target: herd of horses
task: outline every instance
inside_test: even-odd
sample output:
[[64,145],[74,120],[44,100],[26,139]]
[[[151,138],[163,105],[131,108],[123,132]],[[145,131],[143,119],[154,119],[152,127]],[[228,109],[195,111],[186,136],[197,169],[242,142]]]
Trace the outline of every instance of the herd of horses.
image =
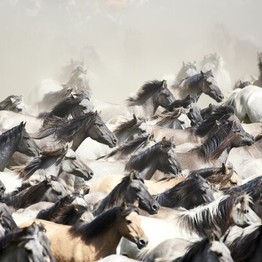
[[[66,84],[46,80],[36,94],[41,95],[30,104],[24,104],[22,96],[12,95],[0,102],[0,261],[148,261],[177,262],[218,261],[222,262],[241,261],[261,262],[262,234],[262,177],[261,173],[262,155],[262,107],[259,100],[262,95],[262,54],[258,53],[260,76],[254,83],[239,83],[234,90],[229,83],[229,75],[224,72],[221,56],[213,53],[205,57],[199,69],[195,63],[184,63],[175,80],[170,86],[166,80],[156,80],[145,82],[133,96],[118,104],[106,103],[93,98],[84,65],[75,66]],[[202,108],[199,99],[206,94],[210,100],[209,106]]]

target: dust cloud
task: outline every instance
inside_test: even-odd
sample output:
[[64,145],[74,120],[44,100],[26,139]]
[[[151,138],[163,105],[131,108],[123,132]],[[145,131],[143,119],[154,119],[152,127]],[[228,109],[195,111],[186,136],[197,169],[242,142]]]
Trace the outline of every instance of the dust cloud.
[[27,96],[45,79],[52,78],[64,84],[67,80],[62,70],[71,60],[83,61],[88,68],[90,84],[95,97],[106,101],[118,103],[125,99],[130,93],[135,92],[146,81],[156,79],[162,79],[164,75],[176,74],[181,67],[183,61],[200,62],[203,56],[215,51],[225,59],[225,67],[229,72],[233,82],[246,75],[256,77],[258,73],[257,62],[257,51],[262,51],[262,36],[260,19],[262,6],[262,0],[127,0],[0,0],[0,31],[1,35],[0,48],[1,55],[0,60],[0,100],[11,94]]

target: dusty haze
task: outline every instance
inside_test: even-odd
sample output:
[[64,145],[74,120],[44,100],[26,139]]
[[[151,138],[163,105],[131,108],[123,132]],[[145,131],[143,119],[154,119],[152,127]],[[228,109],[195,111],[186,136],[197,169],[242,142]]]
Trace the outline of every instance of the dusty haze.
[[103,100],[114,102],[122,102],[131,92],[135,92],[146,80],[160,79],[165,75],[177,73],[181,66],[183,60],[200,62],[203,56],[211,52],[216,52],[223,56],[228,70],[233,81],[247,75],[257,76],[258,72],[257,63],[257,51],[262,51],[262,37],[261,20],[262,0],[124,0],[0,0],[1,35],[0,48],[1,52],[0,67],[1,100],[10,94],[23,95],[25,99],[32,90],[44,79],[50,78],[63,82],[67,81],[62,77],[62,67],[69,63],[70,59],[84,60],[89,69],[90,83],[94,96]]

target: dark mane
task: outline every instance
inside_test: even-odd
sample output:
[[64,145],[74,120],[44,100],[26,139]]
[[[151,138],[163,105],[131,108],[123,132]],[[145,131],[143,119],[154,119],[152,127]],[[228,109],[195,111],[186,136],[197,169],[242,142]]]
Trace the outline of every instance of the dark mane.
[[225,115],[229,117],[234,114],[234,108],[231,106],[220,106],[214,110],[197,128],[195,132],[195,134],[201,137],[203,137],[209,133],[209,132],[216,122],[218,120],[222,117],[224,117],[226,120]]
[[210,242],[208,238],[205,238],[203,239],[192,244],[192,245],[187,248],[187,250],[186,254],[182,257],[175,260],[173,261],[176,262],[190,262],[194,261],[195,257],[199,256],[199,255],[203,254],[204,251],[209,244],[210,247]]
[[104,233],[116,220],[119,216],[126,216],[132,212],[134,211],[138,212],[138,210],[132,205],[128,205],[128,209],[123,211],[122,211],[121,207],[114,207],[104,212],[95,218],[92,222],[88,223],[76,224],[71,227],[70,232],[73,235],[77,236],[81,236],[82,240],[88,243],[91,239],[97,235]]
[[113,156],[119,155],[120,156],[125,156],[130,154],[142,147],[145,147],[151,137],[150,135],[141,135],[127,142],[113,150],[107,155],[106,154],[105,158],[109,158]]
[[2,197],[2,202],[6,203],[8,206],[12,206],[16,209],[23,208],[27,207],[32,204],[40,201],[46,192],[53,185],[47,180],[45,180],[41,182],[40,183],[30,187],[14,195],[6,195]]
[[65,121],[59,126],[55,126],[47,127],[41,130],[36,134],[35,133],[34,138],[39,139],[46,137],[52,134],[55,134],[58,140],[62,142],[67,142],[71,141],[74,135],[84,126],[89,127],[97,114],[93,112],[89,112],[84,115],[77,118]]
[[215,231],[219,228],[223,235],[229,226],[230,220],[229,218],[233,207],[238,196],[240,195],[229,196],[227,195],[223,197],[203,206],[199,206],[193,209],[188,210],[184,211],[182,215],[179,216],[179,224],[189,232],[195,232],[203,237],[207,236],[210,232]]
[[[157,143],[143,151],[135,155],[132,155],[126,165],[126,170],[139,169],[144,167],[148,162],[148,161],[152,161],[158,153],[160,148],[161,148],[161,142],[159,142]],[[166,142],[170,144],[166,145],[171,147],[171,142],[167,140]]]
[[209,77],[213,77],[212,72],[211,70],[208,71],[204,73],[199,73],[192,76],[187,77],[181,81],[180,85],[178,86],[181,87],[181,83],[182,83],[186,84],[189,88],[195,86],[195,84],[199,82],[204,79],[207,79]]
[[191,175],[184,180],[173,187],[157,195],[156,198],[160,205],[171,208],[178,207],[183,207],[189,209],[196,207],[200,205],[212,202],[214,200],[214,196],[211,192],[211,188],[208,193],[206,186],[208,186],[205,179],[198,175]]
[[[110,193],[102,200],[100,204],[97,208],[94,213],[94,215],[101,214],[103,211],[113,207],[114,206],[120,205],[123,201],[125,201],[124,197],[125,191],[130,183],[132,182],[131,175],[126,175],[128,176],[123,177],[122,181],[114,187]],[[141,181],[144,183],[143,179],[138,179]]]
[[261,244],[262,237],[261,239],[262,233],[262,227],[260,224],[254,231],[244,236],[240,236],[236,238],[233,242],[229,244],[229,248],[231,252],[232,258],[236,261],[250,261],[251,258],[258,252],[258,248],[262,248],[259,244],[259,241]]
[[50,160],[51,160],[52,158],[54,163],[58,158],[62,159],[66,153],[66,152],[65,148],[60,148],[50,151],[42,151],[40,156],[36,157],[25,166],[19,169],[18,173],[20,177],[21,178],[25,180],[27,179],[34,174],[36,170],[44,168],[45,164]]
[[123,130],[127,130],[132,127],[137,123],[137,119],[134,115],[133,118],[130,120],[128,120],[119,124],[115,129],[114,132],[115,135],[118,136],[118,134],[122,132]]
[[170,107],[173,108],[177,108],[182,107],[186,108],[190,106],[190,104],[196,102],[194,98],[190,95],[188,95],[183,99],[175,100]]
[[227,146],[230,142],[230,138],[232,137],[232,132],[233,122],[231,121],[225,121],[218,126],[216,131],[200,146],[200,148],[204,155],[206,159],[213,159],[217,158],[220,154]]
[[127,100],[128,105],[131,106],[137,105],[141,105],[149,98],[154,94],[161,89],[164,83],[164,81],[154,80],[152,81],[146,82],[139,90],[135,97],[129,97]]
[[7,143],[8,143],[11,139],[14,144],[15,140],[17,144],[21,136],[22,132],[22,128],[23,128],[22,124],[20,124],[6,131],[0,135],[0,145]]

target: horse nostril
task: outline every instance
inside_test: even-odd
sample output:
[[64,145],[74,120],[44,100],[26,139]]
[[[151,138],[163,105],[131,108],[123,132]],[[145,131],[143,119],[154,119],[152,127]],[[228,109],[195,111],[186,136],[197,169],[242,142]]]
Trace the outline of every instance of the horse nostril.
[[139,239],[138,243],[138,247],[140,248],[145,247],[148,243],[148,241],[144,239]]
[[153,203],[152,208],[154,211],[158,211],[158,210],[160,206],[156,204],[154,204]]
[[92,172],[90,172],[89,175],[91,177],[93,177],[94,173]]
[[117,143],[117,139],[113,139],[113,142],[116,143]]

